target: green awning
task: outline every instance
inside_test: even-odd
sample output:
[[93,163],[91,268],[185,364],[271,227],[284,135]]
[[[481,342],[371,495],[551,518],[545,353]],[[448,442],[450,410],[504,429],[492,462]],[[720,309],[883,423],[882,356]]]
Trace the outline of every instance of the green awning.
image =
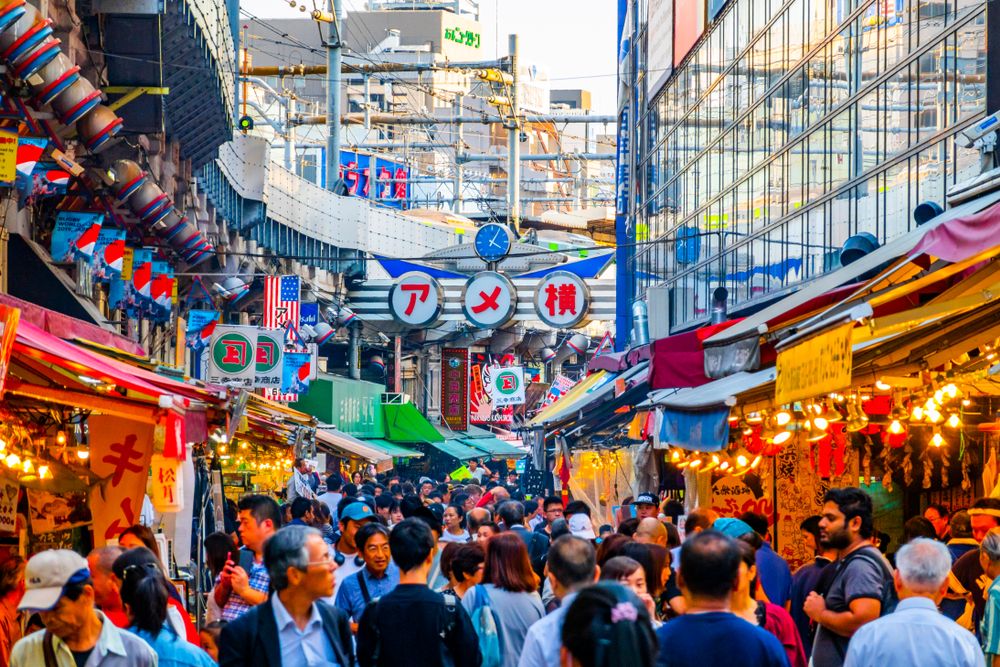
[[425,456],[422,452],[404,447],[395,443],[382,439],[362,439],[367,445],[395,458],[417,458]]
[[457,438],[446,439],[441,442],[433,442],[428,444],[441,452],[462,461],[466,461],[483,457],[483,452],[478,449],[470,447]]
[[386,434],[386,439],[396,442],[407,443],[419,443],[432,444],[440,442],[445,439],[426,418],[411,403],[403,403],[399,404],[383,404],[385,418]]
[[510,443],[500,439],[488,430],[470,425],[467,431],[455,433],[463,443],[485,452],[491,456],[501,458],[521,457],[526,453]]

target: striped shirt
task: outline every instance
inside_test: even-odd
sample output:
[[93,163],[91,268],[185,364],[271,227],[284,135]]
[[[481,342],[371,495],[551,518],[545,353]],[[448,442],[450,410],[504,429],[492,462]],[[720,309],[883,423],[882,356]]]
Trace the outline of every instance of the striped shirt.
[[[253,607],[249,604],[238,594],[233,591],[222,611],[222,620],[228,621],[232,621],[240,617]],[[249,586],[253,589],[266,594],[269,589],[269,575],[263,562],[259,563],[255,562],[248,573]],[[217,579],[216,586],[219,583]]]

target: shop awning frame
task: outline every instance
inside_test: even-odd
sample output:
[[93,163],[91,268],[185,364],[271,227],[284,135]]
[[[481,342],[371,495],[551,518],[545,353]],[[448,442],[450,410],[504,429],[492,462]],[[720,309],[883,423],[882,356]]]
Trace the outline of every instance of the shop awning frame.
[[409,448],[403,446],[384,439],[370,438],[366,438],[361,440],[368,446],[376,448],[388,456],[395,458],[420,458],[424,456],[424,453],[418,450]]
[[337,430],[336,427],[324,424],[318,424],[316,434],[316,440],[317,448],[339,456],[346,454],[358,457],[371,463],[378,464],[392,459],[392,456],[377,448],[370,445],[364,441]]
[[409,443],[433,444],[443,441],[444,437],[437,430],[411,403],[383,403],[382,407],[384,412],[386,433],[386,439],[394,442]]

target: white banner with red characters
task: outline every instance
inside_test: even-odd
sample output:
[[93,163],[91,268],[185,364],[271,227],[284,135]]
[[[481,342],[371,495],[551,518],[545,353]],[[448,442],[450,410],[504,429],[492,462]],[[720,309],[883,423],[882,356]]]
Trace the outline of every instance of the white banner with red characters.
[[138,522],[146,487],[153,447],[154,429],[153,425],[123,418],[101,415],[92,415],[88,420],[91,471],[104,481],[93,488],[91,498],[95,546],[103,546],[108,540],[116,538],[126,528]]
[[152,503],[155,510],[162,513],[168,513],[177,512],[184,508],[184,491],[183,478],[180,471],[181,463],[178,459],[154,453],[151,458]]

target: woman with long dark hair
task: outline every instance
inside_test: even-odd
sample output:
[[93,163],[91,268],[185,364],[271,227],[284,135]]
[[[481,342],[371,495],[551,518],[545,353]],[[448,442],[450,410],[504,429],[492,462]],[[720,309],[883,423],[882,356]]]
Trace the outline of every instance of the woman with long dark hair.
[[[128,564],[121,568],[121,585],[120,592],[125,610],[130,622],[129,630],[147,642],[158,655],[158,664],[164,667],[211,667],[215,664],[206,652],[192,645],[179,635],[168,621],[168,600],[167,583],[155,563],[146,562]],[[128,551],[116,561],[114,569],[118,570],[119,561],[127,557]]]
[[185,608],[177,595],[176,590],[163,574],[162,564],[152,551],[144,547],[139,547],[127,551],[117,558],[112,567],[112,573],[118,581],[120,586],[124,585],[125,570],[134,565],[155,568],[159,571],[167,589],[167,617],[172,627],[181,637],[185,637],[188,642],[196,646],[200,646],[200,636]]
[[561,666],[566,667],[653,667],[657,654],[657,642],[649,614],[644,605],[626,588],[617,583],[602,582],[579,591],[566,613],[562,629]]
[[469,590],[462,599],[462,604],[475,622],[477,615],[481,618],[488,607],[495,619],[499,635],[502,663],[503,667],[517,667],[527,632],[531,625],[546,614],[538,591],[540,580],[532,569],[527,548],[524,542],[515,532],[504,532],[491,538],[486,545],[486,555],[483,573],[483,583]]

